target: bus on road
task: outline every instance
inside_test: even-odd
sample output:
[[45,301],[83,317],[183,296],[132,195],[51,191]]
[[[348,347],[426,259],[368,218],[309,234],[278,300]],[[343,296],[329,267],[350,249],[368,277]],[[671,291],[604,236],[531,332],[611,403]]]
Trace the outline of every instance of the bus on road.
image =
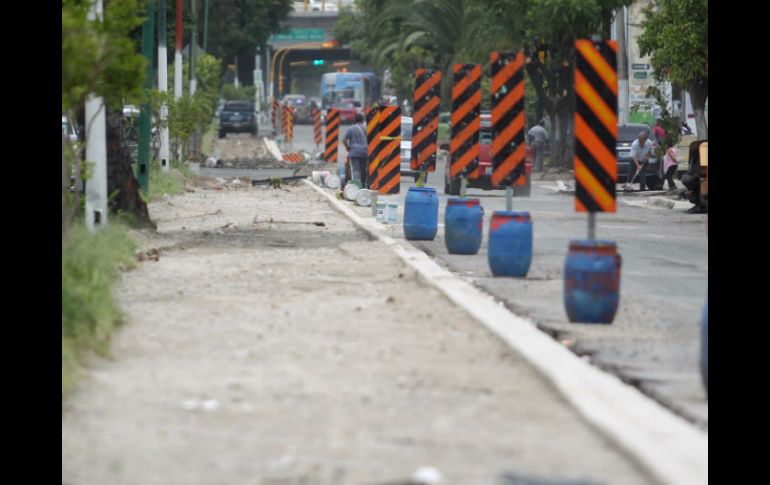
[[370,105],[375,101],[379,99],[380,93],[380,83],[378,78],[372,72],[333,72],[323,74],[321,82],[321,91],[322,109],[327,109],[336,103],[342,100],[350,100],[357,101],[362,108]]

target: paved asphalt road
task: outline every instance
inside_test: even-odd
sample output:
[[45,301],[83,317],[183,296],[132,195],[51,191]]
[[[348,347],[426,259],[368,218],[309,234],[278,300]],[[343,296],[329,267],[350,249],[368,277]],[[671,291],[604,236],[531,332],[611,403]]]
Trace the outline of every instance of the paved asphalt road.
[[[676,412],[707,429],[708,406],[701,382],[698,363],[700,340],[699,318],[707,293],[708,267],[708,245],[705,215],[686,214],[683,210],[640,208],[619,204],[616,214],[597,214],[597,238],[615,240],[623,259],[620,308],[612,325],[570,324],[563,303],[563,272],[570,239],[586,238],[587,215],[574,212],[574,196],[556,193],[553,182],[533,182],[532,196],[514,199],[514,210],[527,210],[532,214],[534,232],[532,265],[527,278],[493,278],[488,265],[486,248],[488,224],[493,211],[505,209],[504,191],[468,190],[467,196],[479,198],[485,211],[484,236],[479,254],[470,256],[448,255],[443,237],[443,222],[447,196],[443,192],[444,170],[440,163],[436,171],[429,175],[428,185],[434,187],[440,196],[439,232],[435,240],[415,244],[432,256],[506,303],[514,311],[533,320],[542,328],[561,340],[572,340],[576,352],[589,355],[595,364],[616,374]],[[312,141],[312,126],[298,124],[295,128],[294,150],[316,151]],[[412,178],[403,178],[399,198],[401,212],[408,188],[414,185]],[[340,145],[340,161],[345,159],[344,147]],[[404,237],[399,227],[395,234]],[[349,128],[343,125],[341,135]]]

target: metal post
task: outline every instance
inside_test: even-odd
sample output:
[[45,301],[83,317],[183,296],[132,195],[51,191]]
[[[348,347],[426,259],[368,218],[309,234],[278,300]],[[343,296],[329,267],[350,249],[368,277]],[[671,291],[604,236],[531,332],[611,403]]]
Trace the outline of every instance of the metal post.
[[588,215],[588,240],[594,240],[595,238],[596,215],[596,213],[594,212],[589,212]]
[[[177,101],[183,96],[183,57],[182,53],[183,39],[183,0],[176,0],[176,8],[175,12],[176,16],[175,54],[174,69],[174,97]],[[181,162],[183,158],[182,147],[182,143],[179,143],[177,150],[177,159]]]
[[460,196],[464,198],[466,196],[466,192],[467,178],[465,177],[461,177]]
[[[166,41],[166,9],[165,0],[159,0],[158,9],[158,90],[162,93],[167,93],[168,89],[167,70],[168,59]],[[164,102],[160,108],[160,154],[159,152],[161,168],[165,172],[169,172],[169,133],[166,123],[168,116],[168,105]]]
[[197,80],[196,77],[196,59],[197,29],[196,0],[192,0],[191,4],[192,24],[189,54],[190,58],[189,85],[189,96],[195,96]]
[[[88,230],[94,232],[107,224],[107,165],[106,142],[106,119],[103,98],[99,97],[89,96],[85,105],[86,127],[86,160],[94,163],[91,176],[86,182],[86,223]],[[102,0],[94,0],[91,4],[91,8],[87,18],[92,21],[101,21],[103,16]]]
[[506,187],[506,210],[508,211],[512,211],[513,209],[513,188],[511,187]]
[[377,214],[377,206],[378,190],[373,190],[372,193],[372,208],[371,213],[372,211],[372,216],[376,218]]
[[147,62],[145,87],[145,95],[147,99],[141,106],[139,122],[140,130],[138,153],[137,172],[136,177],[141,189],[143,193],[147,194],[149,187],[149,168],[150,148],[151,126],[151,108],[149,98],[150,91],[152,90],[154,76],[153,59],[155,0],[149,0],[147,8],[148,10],[148,17],[143,27],[142,34],[142,52]]
[[618,44],[617,67],[618,91],[618,122],[623,124],[628,122],[628,68],[626,52],[625,8],[621,7],[616,12],[616,40]]

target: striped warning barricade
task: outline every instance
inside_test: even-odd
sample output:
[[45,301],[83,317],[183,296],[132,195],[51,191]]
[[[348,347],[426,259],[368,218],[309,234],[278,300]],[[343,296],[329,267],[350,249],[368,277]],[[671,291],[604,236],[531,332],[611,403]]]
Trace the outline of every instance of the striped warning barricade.
[[278,116],[279,114],[279,103],[277,100],[273,99],[272,104],[272,122],[273,130],[278,130],[279,124]]
[[617,45],[615,41],[605,41],[593,42],[589,40],[581,39],[575,41],[576,55],[575,80],[576,103],[575,122],[575,145],[574,166],[576,183],[575,202],[577,212],[616,212],[615,186],[617,181],[617,162],[615,153],[617,133],[617,85],[616,62]]
[[400,194],[400,148],[401,112],[399,106],[386,106],[381,109],[378,126],[378,132],[379,144],[377,158],[379,159],[375,173],[374,183],[370,186],[381,194]]
[[492,115],[492,144],[491,148],[493,165],[491,180],[492,185],[498,187],[509,187],[515,182],[519,185],[525,185],[525,157],[526,153],[525,126],[525,83],[523,71],[524,57],[523,52],[492,52],[490,56],[492,74],[491,87]]
[[337,163],[338,159],[338,149],[339,127],[340,121],[338,109],[330,109],[327,111],[326,122],[326,141],[324,157],[327,163]]
[[413,127],[414,133],[412,137],[412,157],[410,161],[410,169],[422,172],[435,170],[437,146],[437,136],[439,112],[441,72],[428,69],[417,69],[414,95],[414,106]]
[[304,161],[304,156],[300,153],[286,153],[282,155],[283,160],[292,163],[299,163]]
[[293,139],[294,117],[294,113],[292,107],[288,104],[285,111],[286,123],[286,142],[291,143]]
[[320,110],[314,106],[311,110],[311,117],[314,129],[314,139],[316,146],[320,145],[322,142],[321,114]]
[[371,107],[366,110],[365,115],[367,127],[368,157],[368,179],[370,187],[374,180],[379,163],[378,155],[380,146],[378,137],[379,131],[379,127],[380,113],[382,108],[378,107]]
[[464,176],[470,178],[478,178],[479,139],[480,135],[480,113],[481,91],[480,86],[481,66],[477,64],[455,64],[453,69],[454,75],[452,93],[451,136],[450,147],[451,158],[450,171],[451,177]]

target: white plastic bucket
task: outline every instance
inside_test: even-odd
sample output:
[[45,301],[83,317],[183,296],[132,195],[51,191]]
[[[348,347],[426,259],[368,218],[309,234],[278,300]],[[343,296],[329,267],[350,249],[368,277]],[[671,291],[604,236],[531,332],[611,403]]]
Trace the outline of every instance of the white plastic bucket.
[[336,189],[340,187],[340,177],[335,174],[329,174],[325,179],[325,186],[328,188],[332,189]]

